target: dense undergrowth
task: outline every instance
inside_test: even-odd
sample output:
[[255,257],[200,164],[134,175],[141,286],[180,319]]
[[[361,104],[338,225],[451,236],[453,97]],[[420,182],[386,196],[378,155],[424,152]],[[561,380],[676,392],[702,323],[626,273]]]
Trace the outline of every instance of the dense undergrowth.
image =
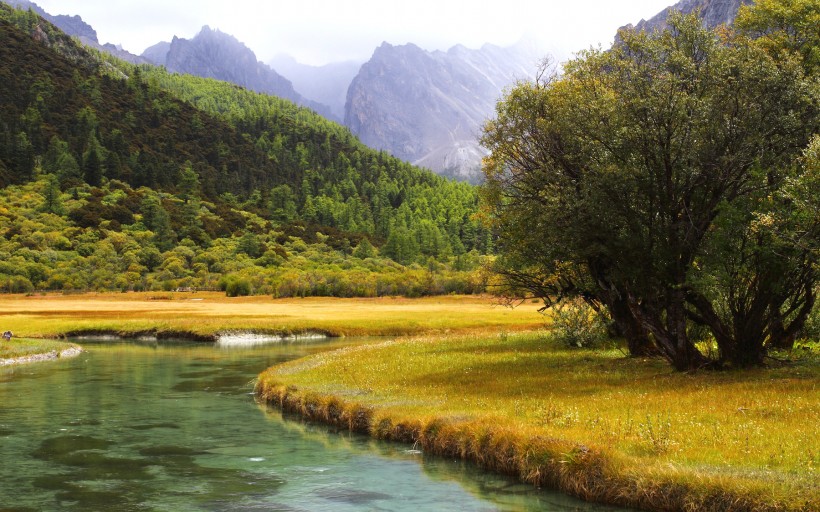
[[[483,292],[487,281],[480,268],[486,257],[475,251],[450,256],[418,253],[408,264],[397,263],[362,235],[300,222],[274,224],[260,216],[241,209],[205,201],[197,202],[196,211],[190,211],[189,203],[179,197],[145,188],[133,189],[123,182],[111,181],[100,187],[78,186],[64,192],[56,188],[48,175],[24,185],[13,185],[0,190],[0,292],[24,293],[39,290],[128,290],[221,289],[232,295],[268,294],[277,297],[331,296],[342,297],[370,297],[390,295],[418,296],[455,293],[466,294]],[[195,242],[186,236],[192,226],[205,241]]]

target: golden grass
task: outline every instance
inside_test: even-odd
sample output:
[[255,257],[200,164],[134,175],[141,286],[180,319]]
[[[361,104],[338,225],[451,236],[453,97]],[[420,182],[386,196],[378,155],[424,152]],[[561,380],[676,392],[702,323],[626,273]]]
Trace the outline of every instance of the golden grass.
[[491,297],[450,296],[416,299],[394,298],[350,299],[316,298],[294,299],[273,299],[265,296],[228,298],[224,294],[211,292],[183,293],[146,292],[69,295],[0,295],[0,330],[10,329],[20,336],[35,337],[59,337],[70,333],[101,332],[128,334],[151,332],[160,333],[185,333],[205,337],[227,331],[248,330],[269,333],[292,333],[316,331],[338,336],[365,335],[401,335],[448,331],[461,332],[493,328],[513,331],[541,325],[544,319],[535,306],[511,309],[496,305]]
[[773,368],[737,372],[680,374],[659,361],[627,359],[619,352],[572,351],[548,345],[540,334],[514,334],[498,336],[440,336],[402,340],[323,353],[271,368],[260,376],[258,391],[263,398],[304,415],[388,439],[418,443],[427,451],[472,459],[490,469],[514,474],[531,483],[556,487],[586,499],[657,510],[820,510],[820,489],[818,481],[820,407],[819,370],[816,360]]

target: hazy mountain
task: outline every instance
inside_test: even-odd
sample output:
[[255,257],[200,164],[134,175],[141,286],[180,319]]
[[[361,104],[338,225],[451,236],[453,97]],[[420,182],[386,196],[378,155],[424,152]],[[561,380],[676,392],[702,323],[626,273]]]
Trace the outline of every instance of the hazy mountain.
[[204,26],[194,38],[188,39],[176,37],[169,43],[160,43],[149,48],[143,53],[143,57],[158,65],[163,65],[170,71],[230,82],[254,91],[282,97],[313,109],[325,116],[332,115],[329,107],[306,99],[295,90],[291,82],[264,63],[259,62],[254,52],[231,35]]
[[77,37],[83,44],[111,54],[123,60],[134,63],[147,63],[147,61],[138,56],[124,50],[121,46],[108,43],[102,45],[98,40],[96,31],[79,16],[59,15],[52,15],[43,10],[40,6],[27,0],[0,0],[1,1],[14,7],[27,10],[30,9],[57,27],[68,35]]
[[98,42],[96,31],[79,16],[59,15],[52,15],[43,10],[40,6],[27,0],[2,0],[3,2],[19,9],[27,10],[31,9],[39,15],[69,35],[75,36],[88,39],[94,42]]
[[680,11],[687,14],[699,9],[701,17],[707,27],[713,28],[723,24],[732,24],[741,5],[747,5],[752,4],[754,0],[682,0],[667,8],[648,20],[642,20],[636,25],[628,25],[621,28],[634,28],[638,30],[655,30],[665,28],[668,15],[673,11]]
[[154,64],[164,65],[166,61],[168,53],[172,43],[165,41],[154,44],[145,50],[144,51],[141,56]]
[[442,174],[473,182],[480,181],[480,162],[484,152],[478,142],[482,124],[491,116],[504,87],[519,79],[529,78],[536,69],[538,55],[525,44],[509,48],[487,45],[475,51],[458,45],[445,52],[428,52],[412,44],[397,46],[383,43],[363,66],[349,87],[345,109],[345,124],[369,146],[389,151],[394,155]]
[[292,81],[294,88],[304,96],[309,99],[329,106],[334,115],[340,120],[344,118],[344,109],[349,85],[358,72],[362,63],[353,61],[335,62],[320,66],[313,66],[300,63],[290,55],[280,54],[273,58],[269,63],[272,67]]

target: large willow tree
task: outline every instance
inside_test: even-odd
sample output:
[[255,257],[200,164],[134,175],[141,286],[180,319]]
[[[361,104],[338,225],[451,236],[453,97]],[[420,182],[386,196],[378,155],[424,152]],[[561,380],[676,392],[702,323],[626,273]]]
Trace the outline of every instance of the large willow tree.
[[761,362],[768,346],[789,344],[814,306],[817,281],[818,234],[817,211],[816,172],[802,155],[819,125],[817,76],[806,76],[800,59],[784,53],[774,54],[744,35],[704,30],[696,16],[672,15],[667,32],[648,33],[622,32],[620,42],[608,52],[588,51],[565,66],[565,74],[516,85],[498,105],[496,118],[487,124],[482,142],[492,152],[485,162],[487,215],[499,235],[498,269],[511,285],[540,297],[548,304],[579,296],[595,307],[605,307],[628,341],[632,354],[658,353],[682,371],[716,362],[697,349],[691,335],[693,326],[706,326],[719,346],[718,362],[744,366]]

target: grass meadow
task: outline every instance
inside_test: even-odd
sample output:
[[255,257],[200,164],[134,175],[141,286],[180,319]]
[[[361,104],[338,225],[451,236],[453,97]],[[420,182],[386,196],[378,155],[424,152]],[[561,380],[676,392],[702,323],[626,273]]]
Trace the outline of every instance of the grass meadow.
[[820,422],[820,364],[816,351],[795,352],[765,368],[740,371],[677,373],[661,360],[628,358],[621,350],[571,350],[551,339],[535,303],[511,309],[495,304],[493,298],[473,296],[356,299],[243,297],[229,298],[219,293],[145,293],[0,295],[0,329],[16,332],[13,344],[0,344],[0,359],[54,351],[56,342],[44,339],[85,333],[179,335],[212,339],[221,333],[236,331],[287,334],[315,331],[337,336],[378,335],[397,337],[388,341],[322,352],[269,369],[260,375],[257,391],[261,399],[305,416],[381,438],[412,443],[427,452],[468,459],[488,469],[514,475],[531,484],[559,489],[585,499],[651,510],[788,511],[820,511],[820,438],[816,429]]
[[548,341],[544,333],[511,333],[499,335],[429,336],[326,352],[272,368],[261,375],[257,390],[263,398],[313,418],[369,433],[377,437],[413,442],[427,451],[470,459],[489,469],[514,474],[536,485],[555,487],[586,499],[654,510],[820,510],[820,490],[818,483],[820,404],[820,366],[815,355],[750,371],[678,373],[659,360],[629,359],[622,352],[566,349]]
[[517,330],[534,328],[543,325],[544,319],[534,304],[512,309],[496,304],[492,298],[480,296],[445,296],[416,299],[390,298],[343,299],[325,298],[278,299],[262,296],[227,298],[224,293],[208,292],[186,293],[158,293],[143,292],[73,295],[50,294],[44,295],[0,295],[0,330],[10,329],[18,336],[52,338],[81,333],[116,333],[124,336],[149,333],[168,334],[189,334],[206,338],[223,332],[238,331],[285,334],[314,331],[336,336],[378,335],[395,336],[435,332],[461,332],[481,330]]

